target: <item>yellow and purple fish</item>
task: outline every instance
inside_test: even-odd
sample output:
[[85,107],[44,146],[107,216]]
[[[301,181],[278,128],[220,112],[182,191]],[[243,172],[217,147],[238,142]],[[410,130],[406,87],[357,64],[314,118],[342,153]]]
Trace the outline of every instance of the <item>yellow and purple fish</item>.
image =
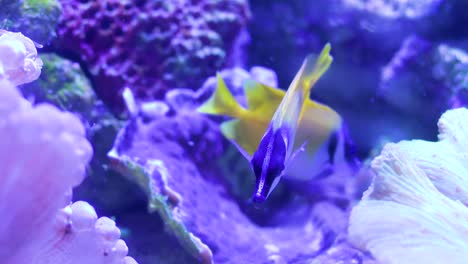
[[343,122],[339,114],[327,106],[309,99],[311,88],[328,69],[333,59],[329,53],[331,45],[327,44],[323,49],[318,57],[311,55],[307,57],[289,87],[286,93],[280,89],[269,87],[252,80],[247,80],[244,84],[244,89],[247,100],[248,109],[242,107],[236,101],[219,74],[217,76],[217,87],[213,95],[197,110],[203,113],[228,116],[234,119],[221,123],[221,130],[224,136],[233,142],[244,156],[249,159],[256,178],[256,189],[252,199],[255,202],[264,202],[283,176],[294,179],[310,179],[317,175],[330,174],[336,161],[345,158],[346,146]]

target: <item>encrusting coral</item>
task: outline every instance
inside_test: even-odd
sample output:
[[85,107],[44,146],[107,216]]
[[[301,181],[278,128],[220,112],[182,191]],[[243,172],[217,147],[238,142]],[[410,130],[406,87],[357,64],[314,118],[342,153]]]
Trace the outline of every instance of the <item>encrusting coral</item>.
[[21,32],[33,40],[44,45],[48,44],[56,35],[55,29],[59,21],[61,10],[61,6],[58,0],[0,0],[0,29],[16,32]]
[[405,117],[412,118],[423,124],[432,127],[434,123],[445,110],[466,105],[468,101],[468,53],[452,45],[433,43],[418,36],[413,35],[406,38],[391,60],[382,70],[378,93],[382,99],[395,109],[404,113]]
[[236,48],[236,39],[245,26],[250,16],[247,0],[164,1],[118,1],[114,0],[90,1],[62,0],[63,14],[58,30],[60,47],[67,52],[76,53],[86,62],[97,85],[97,92],[104,102],[116,107],[122,89],[126,86],[130,87],[138,99],[162,98],[168,89],[180,87],[197,88],[206,78],[216,70],[230,62],[234,65],[238,64],[230,51]]
[[460,264],[465,263],[468,258],[468,151],[468,109],[460,108],[444,112],[438,123],[440,135],[438,143],[419,140],[405,141],[395,144],[390,143],[385,146],[380,156],[373,160],[371,167],[376,176],[371,186],[365,193],[361,201],[352,211],[350,219],[349,236],[350,241],[360,248],[371,252],[377,260],[384,264],[389,263],[407,264],[414,263],[447,263]]
[[[8,74],[0,76],[0,137],[0,170],[3,174],[0,178],[0,213],[2,217],[0,221],[0,257],[3,263],[11,264],[34,263],[83,263],[98,264],[119,263],[134,264],[135,260],[126,256],[128,251],[124,241],[119,239],[120,232],[111,219],[104,217],[98,219],[93,207],[85,202],[79,201],[71,204],[72,189],[84,180],[86,168],[94,151],[85,136],[84,126],[77,117],[68,112],[61,111],[54,106],[45,103],[34,106],[24,98],[13,83],[24,82],[23,68],[30,58],[23,52],[17,57],[14,65],[5,63],[10,62],[5,54],[11,54],[9,49],[22,48],[23,43],[30,40],[19,33],[12,33],[15,38],[8,45],[0,46],[0,68],[7,69],[21,74]],[[31,81],[40,74],[40,68],[33,67],[33,76],[26,72],[27,80]],[[17,64],[18,70],[12,68]]]

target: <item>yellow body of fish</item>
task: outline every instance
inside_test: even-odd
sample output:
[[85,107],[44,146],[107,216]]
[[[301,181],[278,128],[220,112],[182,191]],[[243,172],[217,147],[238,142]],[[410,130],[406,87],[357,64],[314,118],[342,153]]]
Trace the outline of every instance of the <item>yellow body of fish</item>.
[[[234,118],[221,124],[221,130],[224,136],[234,143],[247,159],[253,160],[253,156],[258,150],[261,140],[268,141],[267,135],[270,130],[274,133],[281,131],[280,143],[285,145],[286,152],[282,161],[285,168],[283,171],[288,171],[287,165],[297,157],[297,153],[302,151],[301,157],[303,161],[295,165],[309,165],[313,168],[314,160],[319,153],[324,147],[331,134],[340,129],[342,120],[338,113],[327,106],[309,99],[311,88],[329,67],[333,59],[329,54],[331,45],[327,44],[316,61],[315,56],[309,55],[296,75],[287,91],[267,86],[252,80],[247,80],[244,85],[248,108],[244,108],[237,103],[218,73],[217,78],[217,87],[215,93],[197,110],[203,113],[229,116]],[[268,168],[276,154],[274,150],[262,150],[261,159],[266,160],[261,162],[264,171]],[[256,177],[265,178],[270,177],[264,173]],[[300,168],[301,172],[307,168]]]

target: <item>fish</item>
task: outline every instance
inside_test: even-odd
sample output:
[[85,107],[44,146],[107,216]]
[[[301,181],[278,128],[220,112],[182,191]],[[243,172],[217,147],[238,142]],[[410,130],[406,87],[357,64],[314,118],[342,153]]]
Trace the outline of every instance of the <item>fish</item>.
[[320,78],[329,68],[333,60],[330,54],[331,46],[327,43],[318,56],[312,54],[307,56],[286,92],[281,89],[267,86],[252,79],[245,80],[243,88],[247,101],[247,107],[241,106],[234,98],[221,76],[217,73],[217,87],[209,99],[196,110],[201,113],[231,117],[232,119],[221,123],[220,128],[223,135],[232,142],[249,162],[256,178],[256,186],[251,200],[256,203],[263,203],[275,188],[282,177],[297,180],[309,180],[316,177],[325,177],[333,172],[333,165],[337,162],[346,162],[351,160],[353,156],[352,146],[346,126],[341,116],[331,108],[326,105],[310,99],[310,90]]

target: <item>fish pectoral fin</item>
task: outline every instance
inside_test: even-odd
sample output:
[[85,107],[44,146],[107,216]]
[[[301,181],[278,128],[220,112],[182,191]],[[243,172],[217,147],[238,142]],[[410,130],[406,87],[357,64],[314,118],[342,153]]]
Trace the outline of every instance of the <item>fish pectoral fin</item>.
[[244,157],[250,160],[258,145],[258,142],[251,138],[248,133],[245,132],[249,130],[242,123],[239,119],[235,119],[226,121],[221,124],[221,131],[225,137],[231,141],[237,148],[241,152]]
[[243,86],[245,94],[247,99],[247,103],[250,110],[253,111],[261,107],[266,104],[271,105],[275,107],[280,103],[285,94],[283,90],[271,87],[260,83],[252,79],[248,79],[244,81],[244,86]]
[[303,152],[307,151],[306,146],[309,142],[309,140],[306,140],[305,142],[300,145],[297,149],[293,151],[291,155],[288,159],[285,165],[287,167],[297,156]]

